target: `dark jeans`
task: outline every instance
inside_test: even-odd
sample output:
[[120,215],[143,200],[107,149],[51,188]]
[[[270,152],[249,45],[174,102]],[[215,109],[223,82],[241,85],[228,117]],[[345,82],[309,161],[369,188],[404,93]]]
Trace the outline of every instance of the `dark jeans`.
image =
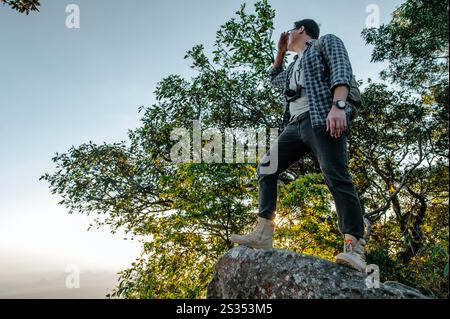
[[[364,235],[364,226],[361,206],[348,170],[347,142],[348,134],[346,129],[339,138],[331,137],[330,131],[326,132],[326,127],[312,128],[309,113],[309,111],[300,115],[296,122],[290,123],[278,137],[257,167],[259,187],[259,216],[273,220],[275,215],[277,196],[277,183],[279,175],[304,156],[312,151],[318,161],[326,183],[333,196],[338,216],[339,229],[342,234],[349,234],[361,239]],[[270,158],[270,154],[278,154],[275,169],[267,170],[268,166],[275,162]]]

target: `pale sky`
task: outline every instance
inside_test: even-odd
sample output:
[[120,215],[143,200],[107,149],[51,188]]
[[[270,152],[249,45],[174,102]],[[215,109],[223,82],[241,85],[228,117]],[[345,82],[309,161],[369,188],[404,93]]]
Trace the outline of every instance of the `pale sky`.
[[[179,74],[187,78],[194,75],[183,57],[195,44],[204,44],[206,52],[210,56],[216,33],[220,26],[232,17],[244,1],[230,0],[168,0],[160,1],[138,0],[127,1],[119,0],[41,0],[40,12],[26,16],[0,5],[0,239],[0,288],[0,297],[52,297],[61,292],[67,265],[77,265],[82,273],[112,274],[128,266],[140,253],[139,243],[123,240],[121,234],[111,235],[107,229],[86,231],[91,218],[80,215],[70,215],[56,203],[61,200],[50,193],[46,182],[38,181],[39,176],[54,169],[51,159],[56,152],[63,153],[71,147],[90,141],[97,143],[125,141],[128,129],[134,129],[139,123],[138,106],[155,104],[153,93],[158,81],[171,74]],[[368,5],[376,5],[379,10],[381,23],[387,23],[393,10],[404,1],[382,0],[378,1],[348,0],[344,2],[325,0],[306,1],[278,0],[269,2],[276,11],[274,38],[276,44],[281,32],[292,28],[294,21],[305,18],[315,19],[321,26],[321,34],[334,33],[345,42],[357,79],[378,78],[377,74],[384,66],[380,64],[370,64],[371,47],[365,46],[360,34],[366,23]],[[103,297],[105,289],[114,287],[114,278],[100,275],[97,283],[94,277],[81,283],[81,288],[95,286],[89,289],[60,293],[65,297]],[[80,29],[66,29],[66,6],[70,4],[77,4],[80,9]],[[253,11],[253,1],[246,1],[248,10]],[[44,285],[45,280],[53,282],[56,286]],[[50,280],[48,274],[55,276]]]

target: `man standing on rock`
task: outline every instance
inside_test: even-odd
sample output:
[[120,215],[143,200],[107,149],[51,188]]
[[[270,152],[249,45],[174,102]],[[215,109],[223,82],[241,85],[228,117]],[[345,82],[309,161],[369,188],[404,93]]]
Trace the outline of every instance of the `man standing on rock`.
[[[259,206],[258,223],[255,229],[247,235],[232,235],[230,239],[234,242],[255,248],[273,248],[274,221],[277,197],[277,182],[279,175],[304,156],[311,152],[316,156],[328,187],[333,195],[338,216],[340,232],[344,235],[344,252],[336,256],[336,263],[348,265],[363,272],[366,266],[364,248],[365,244],[362,211],[351,177],[348,172],[347,141],[347,125],[351,108],[346,101],[351,86],[352,70],[347,51],[342,41],[333,34],[324,35],[319,39],[319,27],[316,22],[310,19],[305,19],[294,23],[294,29],[282,33],[278,43],[278,52],[270,74],[271,83],[277,87],[283,88],[286,101],[282,125],[279,136],[265,157],[276,156],[276,170],[269,173],[265,169],[267,160],[262,159],[257,169],[259,186]],[[284,70],[284,57],[287,51],[297,52],[293,62]],[[320,46],[316,45],[319,40]]]

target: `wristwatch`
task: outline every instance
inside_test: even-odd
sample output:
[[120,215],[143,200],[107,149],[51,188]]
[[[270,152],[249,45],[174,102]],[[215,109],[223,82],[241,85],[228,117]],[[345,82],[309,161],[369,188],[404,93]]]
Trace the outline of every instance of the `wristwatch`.
[[334,100],[332,105],[336,105],[339,109],[345,109],[347,103],[345,102],[347,101],[341,100],[336,100],[335,102]]

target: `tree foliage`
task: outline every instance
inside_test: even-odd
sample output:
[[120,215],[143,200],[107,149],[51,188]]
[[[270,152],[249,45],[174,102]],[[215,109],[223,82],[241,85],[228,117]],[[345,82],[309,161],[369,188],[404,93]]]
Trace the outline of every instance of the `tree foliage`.
[[381,73],[385,79],[390,79],[395,83],[407,87],[422,90],[438,85],[445,85],[448,81],[448,60],[449,56],[448,45],[449,32],[448,25],[449,0],[408,0],[393,12],[393,17],[391,22],[378,28],[365,29],[362,34],[367,43],[375,46],[372,55],[372,62],[389,61],[388,69]]
[[0,3],[3,3],[3,5],[7,5],[11,7],[13,9],[21,13],[25,13],[27,16],[30,12],[35,11],[39,11],[38,7],[40,6],[40,0],[0,0]]
[[374,45],[372,61],[388,61],[388,68],[382,72],[382,78],[399,86],[401,90],[395,90],[383,84],[371,84],[364,93],[366,110],[355,127],[356,137],[367,143],[365,148],[354,147],[353,163],[367,163],[367,171],[364,164],[359,164],[361,181],[367,176],[362,196],[366,205],[372,208],[369,217],[378,221],[373,230],[372,255],[379,264],[386,264],[384,273],[387,278],[403,281],[423,288],[427,293],[448,298],[448,253],[435,253],[439,251],[448,252],[448,146],[448,94],[449,90],[448,1],[436,1],[408,0],[394,11],[391,22],[376,29],[366,29],[361,33],[367,44]]

